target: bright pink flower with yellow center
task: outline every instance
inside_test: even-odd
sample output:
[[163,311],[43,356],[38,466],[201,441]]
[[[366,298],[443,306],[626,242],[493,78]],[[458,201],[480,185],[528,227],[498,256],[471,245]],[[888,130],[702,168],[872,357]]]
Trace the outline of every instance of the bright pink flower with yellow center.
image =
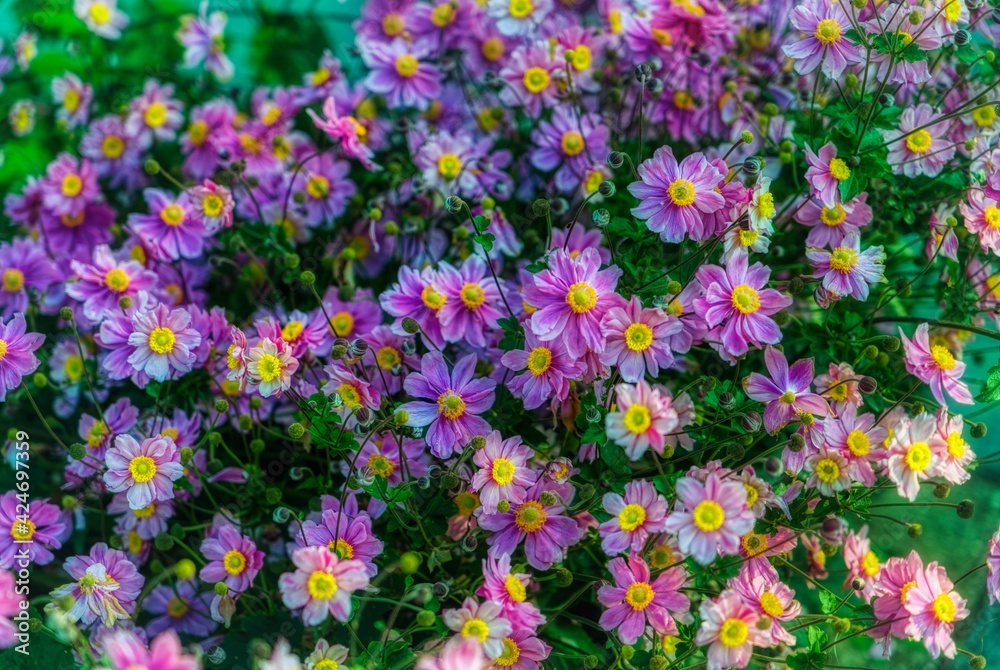
[[617,630],[620,640],[625,644],[633,644],[642,636],[647,624],[660,635],[677,635],[678,631],[674,616],[685,616],[690,608],[690,599],[680,591],[688,579],[688,573],[682,566],[676,566],[662,572],[653,581],[648,565],[641,558],[633,556],[627,559],[617,558],[610,561],[607,566],[614,579],[614,584],[602,586],[598,591],[598,600],[608,609],[601,615],[600,624],[606,631]]
[[916,575],[916,585],[908,592],[905,607],[910,616],[910,623],[908,630],[911,636],[923,640],[925,646],[932,657],[936,659],[942,654],[948,658],[954,658],[957,651],[952,635],[955,627],[955,623],[968,617],[969,613],[966,600],[955,591],[952,581],[948,578],[944,567],[933,561]]
[[171,500],[174,496],[173,482],[183,477],[183,467],[180,462],[179,449],[170,437],[157,437],[144,439],[141,444],[128,434],[115,437],[115,446],[107,451],[105,458],[108,469],[103,478],[110,492],[128,491],[127,498],[132,510],[143,510],[155,501]]
[[668,517],[666,524],[667,532],[677,533],[680,550],[704,566],[710,563],[718,556],[733,555],[739,553],[742,537],[753,529],[756,518],[747,505],[747,490],[740,480],[724,478],[715,472],[710,472],[703,482],[689,476],[682,477],[676,482],[677,500],[675,511]]
[[369,577],[362,562],[354,559],[342,560],[325,546],[299,548],[291,556],[296,571],[282,574],[278,581],[282,599],[285,606],[300,613],[304,625],[311,626],[320,624],[330,616],[341,622],[347,622],[351,614],[351,594],[369,585]]
[[934,398],[942,405],[946,404],[945,392],[957,402],[964,404],[973,404],[973,399],[968,387],[961,379],[966,367],[945,344],[931,344],[929,336],[929,324],[925,323],[918,326],[911,341],[900,329],[899,333],[903,344],[905,365],[908,372],[929,385]]
[[496,513],[499,501],[504,500],[511,504],[518,504],[524,501],[527,488],[534,484],[538,475],[527,463],[535,455],[532,449],[522,444],[520,436],[502,440],[499,431],[492,431],[486,437],[485,447],[474,454],[473,463],[480,468],[473,477],[471,484],[472,489],[478,492],[485,513]]

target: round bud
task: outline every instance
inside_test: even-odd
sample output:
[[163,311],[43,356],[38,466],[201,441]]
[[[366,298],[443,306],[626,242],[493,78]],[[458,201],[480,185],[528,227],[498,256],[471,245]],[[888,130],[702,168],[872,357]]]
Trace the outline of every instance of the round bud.
[[669,665],[669,660],[664,656],[658,655],[652,657],[649,662],[649,670],[665,670]]
[[308,287],[314,284],[316,279],[315,274],[311,271],[307,270],[302,272],[299,276],[299,282],[304,286]]
[[891,353],[899,350],[901,343],[900,338],[893,336],[884,336],[881,341],[881,347],[883,350]]
[[460,213],[466,203],[458,196],[453,196],[448,197],[445,201],[445,207],[448,212],[455,214]]
[[711,377],[705,377],[701,382],[701,387],[703,391],[707,392],[711,392],[717,386],[718,382],[717,378]]
[[847,73],[844,77],[844,81],[845,85],[849,90],[853,90],[857,88],[859,84],[859,81],[857,75],[853,73]]
[[767,474],[772,477],[777,477],[783,472],[784,468],[780,458],[773,456],[766,459],[764,468]]
[[972,657],[969,661],[970,669],[973,670],[983,670],[987,667],[987,663],[986,658],[980,655]]
[[591,499],[595,494],[596,490],[593,484],[587,483],[583,483],[578,490],[578,497],[580,501],[586,501]]
[[123,546],[123,539],[118,535],[111,535],[108,540],[109,545],[113,548],[117,549],[121,549]]
[[458,475],[453,472],[447,471],[440,477],[440,486],[445,489],[448,490],[455,488],[459,483],[461,481]]
[[742,460],[745,455],[745,449],[740,444],[734,443],[729,443],[727,446],[727,456],[730,460],[735,461]]
[[805,438],[799,433],[794,433],[789,437],[788,444],[788,448],[793,452],[798,453],[805,447]]
[[758,158],[752,156],[745,159],[743,163],[743,170],[748,176],[753,176],[759,173],[760,169],[760,162]]
[[918,523],[912,523],[907,526],[907,530],[908,536],[912,539],[919,538],[922,534],[922,525]]
[[752,132],[748,130],[744,130],[741,134],[742,141],[746,144],[751,144],[754,140],[754,136]]
[[610,222],[611,216],[609,211],[603,208],[599,208],[592,213],[592,220],[595,225],[596,226],[601,229],[606,228]]
[[440,599],[447,597],[450,591],[450,588],[447,583],[439,581],[433,584],[432,589],[433,595]]
[[479,435],[477,435],[472,437],[469,443],[469,447],[477,451],[485,448],[486,444],[486,437]]
[[881,352],[876,360],[876,364],[881,367],[886,367],[889,363],[889,356],[886,352]]
[[83,444],[79,443],[75,443],[70,446],[70,455],[73,459],[78,461],[82,460],[86,457],[87,449]]
[[586,413],[586,419],[588,423],[594,424],[598,423],[601,419],[601,414],[600,410],[596,407],[589,407]]
[[614,169],[618,169],[624,164],[625,158],[624,153],[617,151],[613,151],[609,153],[607,158],[607,162],[610,167]]
[[923,20],[923,12],[918,9],[915,9],[908,14],[908,20],[910,24],[915,26],[920,24]]
[[573,582],[573,576],[571,572],[564,568],[559,568],[556,572],[556,581],[557,585],[564,588],[570,586]]
[[913,402],[910,408],[910,412],[911,416],[918,416],[923,413],[924,413],[925,407],[921,401],[918,400]]
[[407,551],[400,558],[400,569],[403,574],[410,575],[414,574],[419,568],[422,562],[422,558],[419,553],[412,551]]
[[885,107],[891,106],[896,102],[894,97],[891,93],[885,92],[880,95],[878,100],[881,105]]
[[180,459],[182,463],[186,463],[190,462],[194,454],[194,450],[190,447],[185,446],[181,448],[180,453]]
[[833,623],[833,628],[836,633],[840,634],[844,634],[850,631],[851,625],[851,620],[846,618],[836,618]]
[[951,488],[949,484],[945,483],[941,483],[936,485],[933,491],[933,495],[937,498],[942,499],[946,499],[950,494]]
[[972,40],[972,35],[967,29],[958,29],[953,36],[953,42],[958,47],[963,47],[968,45]]
[[959,518],[964,519],[968,519],[972,517],[974,513],[974,504],[972,500],[968,499],[964,499],[958,504],[957,511]]
[[981,422],[973,423],[970,429],[970,435],[974,438],[981,438],[986,436],[987,432],[987,427],[985,423]]
[[123,296],[119,298],[118,304],[121,309],[125,310],[129,309],[132,305],[132,298],[128,296]]
[[862,351],[862,356],[867,359],[874,360],[879,354],[878,348],[874,345],[867,345]]
[[531,206],[531,212],[534,217],[543,217],[549,214],[551,207],[549,201],[543,198],[539,198],[534,200]]
[[678,281],[674,280],[674,281],[669,282],[666,288],[667,293],[671,295],[676,295],[680,293],[683,289],[683,285]]
[[402,328],[406,333],[411,334],[415,334],[420,331],[420,327],[416,320],[411,317],[404,317],[401,323]]
[[268,505],[274,505],[280,502],[282,498],[282,489],[275,487],[268,487],[265,492],[265,499]]
[[36,633],[41,631],[43,627],[43,623],[41,619],[35,618],[31,618],[28,623],[29,631],[33,633]]
[[539,496],[539,501],[542,505],[551,507],[558,503],[558,499],[555,493],[551,491],[543,491]]
[[870,395],[876,392],[878,385],[877,381],[873,378],[869,376],[864,376],[858,383],[858,387],[860,392],[865,395]]
[[788,282],[787,290],[790,295],[796,295],[802,292],[805,286],[805,284],[801,277],[794,277]]
[[762,421],[760,414],[755,411],[750,411],[741,416],[741,425],[743,429],[751,433],[755,433],[760,429]]
[[215,409],[217,413],[222,414],[228,412],[230,406],[228,401],[224,399],[218,399],[215,403]]
[[651,66],[647,63],[642,63],[634,68],[633,73],[634,76],[637,81],[642,81],[648,78],[652,75],[652,70]]
[[150,175],[157,175],[160,171],[160,165],[156,160],[150,159],[145,162],[144,167],[145,172]]
[[732,393],[728,392],[724,392],[719,395],[719,405],[722,410],[728,411],[732,409],[735,405],[735,398]]
[[184,558],[179,561],[175,566],[175,574],[180,581],[187,581],[193,579],[197,573],[197,568],[194,562],[190,559]]
[[348,262],[353,261],[357,258],[357,253],[355,249],[351,247],[346,247],[341,251],[340,256],[341,259]]
[[288,435],[294,439],[298,439],[302,437],[305,433],[305,429],[301,423],[296,422],[289,425],[287,429]]
[[499,500],[497,506],[499,513],[505,513],[509,511],[511,507],[509,501],[505,500]]
[[299,267],[301,260],[298,254],[290,253],[285,255],[283,260],[286,267],[290,269],[295,269]]
[[781,311],[776,314],[772,317],[777,325],[780,327],[783,327],[789,323],[791,319],[791,314],[787,311]]
[[174,537],[166,533],[162,533],[154,538],[154,544],[157,549],[161,551],[168,551],[174,547],[175,541]]
[[331,352],[332,357],[337,360],[342,359],[347,355],[348,351],[348,346],[341,344],[337,344],[332,347]]
[[600,195],[606,198],[610,198],[616,194],[616,187],[614,183],[610,181],[602,181],[598,187],[598,191]]
[[600,662],[600,658],[594,655],[589,656],[585,657],[583,666],[585,670],[594,670],[599,667]]
[[418,488],[422,490],[426,490],[430,487],[431,481],[430,476],[422,476],[417,479],[417,484]]
[[461,546],[462,550],[468,553],[471,553],[475,551],[478,545],[478,541],[475,535],[469,534],[464,536],[461,542]]
[[765,115],[770,116],[777,116],[780,112],[779,106],[773,102],[765,103],[762,110]]
[[635,653],[634,647],[630,646],[623,646],[620,651],[621,658],[627,661],[634,657]]
[[421,610],[416,617],[416,621],[419,626],[427,628],[433,626],[436,620],[436,614],[429,610]]
[[73,310],[69,307],[62,307],[59,312],[60,318],[66,321],[72,321],[74,317]]
[[255,454],[259,454],[263,452],[266,446],[265,442],[261,439],[257,438],[250,441],[249,446],[251,451]]
[[851,587],[856,591],[863,591],[866,587],[866,583],[864,579],[860,577],[855,577],[851,583]]

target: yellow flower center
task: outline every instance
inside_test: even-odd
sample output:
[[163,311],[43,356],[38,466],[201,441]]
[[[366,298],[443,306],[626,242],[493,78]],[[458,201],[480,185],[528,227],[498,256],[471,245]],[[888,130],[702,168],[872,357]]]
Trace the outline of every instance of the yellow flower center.
[[824,19],[818,23],[814,35],[819,42],[825,46],[838,42],[841,38],[841,28],[839,23],[833,19]]
[[579,154],[585,149],[585,141],[581,133],[574,130],[563,133],[561,141],[561,146],[563,153],[569,156],[574,156]]
[[916,581],[909,581],[901,587],[900,592],[900,598],[901,604],[905,604],[907,601],[909,591],[916,586]]
[[309,196],[314,199],[319,200],[325,199],[329,195],[330,189],[330,183],[328,179],[321,175],[312,175],[306,184],[306,191]]
[[959,432],[950,432],[947,438],[947,451],[954,459],[960,459],[965,455],[966,449],[966,443]]
[[863,571],[870,577],[874,577],[878,575],[880,571],[880,562],[877,556],[872,551],[868,551],[862,558],[861,566]]
[[304,330],[304,324],[300,321],[291,321],[282,328],[282,339],[287,342],[295,342],[301,335]]
[[765,192],[760,195],[758,203],[758,211],[761,216],[768,219],[772,218],[775,214],[774,195],[770,192]]
[[743,314],[752,314],[759,310],[760,306],[759,296],[757,291],[745,284],[741,284],[734,288],[731,298],[731,305],[738,311]]
[[639,404],[634,404],[626,410],[623,418],[623,422],[626,429],[630,432],[637,435],[645,433],[649,428],[651,424],[651,412],[647,406]]
[[163,103],[157,102],[150,104],[145,113],[144,118],[147,125],[153,128],[159,128],[167,121],[167,108]]
[[368,463],[368,467],[377,475],[387,479],[392,475],[396,467],[394,462],[390,459],[380,454],[375,453],[370,456]]
[[524,584],[515,575],[511,574],[506,577],[505,582],[505,589],[511,599],[516,602],[524,602],[526,599],[526,590]]
[[748,556],[753,557],[761,554],[768,549],[769,543],[766,535],[756,533],[751,531],[742,537],[741,543]]
[[749,630],[747,624],[739,619],[731,618],[724,621],[719,631],[719,639],[724,646],[732,648],[740,646],[744,644],[748,638]]
[[[996,111],[992,105],[985,105],[987,106],[980,107],[973,111],[972,115],[973,119],[977,126],[985,128],[993,126],[997,119]],[[952,4],[958,4],[957,1]]]
[[72,113],[76,111],[79,107],[81,100],[79,92],[73,88],[66,91],[66,92],[62,103],[66,110]]
[[160,216],[162,221],[167,225],[173,227],[179,226],[185,222],[185,212],[183,208],[176,204],[170,204],[161,211]]
[[669,185],[667,192],[673,204],[677,206],[685,207],[693,204],[697,193],[694,184],[688,179],[678,178]]
[[158,327],[151,332],[148,339],[148,345],[153,352],[163,355],[171,353],[174,348],[176,340],[174,332],[168,328],[164,327]]
[[840,203],[836,203],[833,208],[824,206],[821,211],[820,218],[824,225],[831,227],[839,226],[845,220],[847,215],[845,210]]
[[334,334],[339,337],[347,337],[353,332],[355,324],[355,320],[352,314],[346,311],[342,311],[333,315],[330,319],[330,327]]
[[918,472],[924,472],[929,466],[932,459],[932,452],[926,442],[915,442],[909,447],[905,456],[905,462],[909,469]]
[[419,62],[412,54],[405,54],[398,57],[395,62],[395,68],[398,74],[405,78],[410,78],[416,75],[419,69]]
[[157,473],[157,467],[153,459],[147,456],[137,456],[132,459],[129,464],[129,471],[132,478],[139,483],[145,483],[151,481]]
[[963,6],[961,0],[949,0],[944,7],[944,13],[947,20],[954,23],[959,20]]
[[[651,35],[654,41],[659,45],[663,47],[667,47],[673,45],[673,37],[667,30],[660,28],[651,28]],[[674,101],[679,108],[683,108],[678,104],[677,95],[675,92]]]
[[123,292],[127,290],[130,284],[130,278],[126,272],[119,268],[114,268],[106,273],[104,283],[110,289],[117,292]]
[[436,311],[440,309],[445,305],[447,298],[444,294],[439,292],[434,286],[428,285],[422,290],[421,297],[424,304],[429,308]]
[[361,407],[361,395],[355,386],[348,382],[342,382],[338,388],[338,393],[341,397],[345,406],[352,410]]
[[61,184],[61,190],[62,194],[68,197],[75,197],[82,191],[83,185],[82,179],[76,174],[72,173],[65,176],[64,177]]
[[935,599],[932,606],[932,610],[936,618],[943,623],[950,623],[954,622],[957,610],[953,600],[947,593],[941,593]]
[[155,502],[147,506],[138,510],[133,510],[132,512],[135,518],[142,519],[146,519],[152,517],[156,510],[156,506]]
[[578,282],[569,287],[566,297],[566,301],[574,313],[581,314],[589,312],[596,305],[597,299],[597,293],[595,289],[586,282]]
[[984,220],[992,229],[1000,229],[1000,208],[994,205],[988,205],[984,211]]
[[340,560],[348,560],[354,558],[354,547],[349,542],[339,537],[335,542],[331,540],[328,544],[328,549],[337,555]]
[[178,596],[174,596],[167,604],[167,612],[170,617],[175,618],[181,618],[186,614],[189,608],[185,600]]
[[439,396],[438,402],[439,412],[444,417],[449,420],[455,420],[462,416],[465,412],[466,404],[460,396],[450,391],[447,391]]
[[840,476],[840,468],[836,461],[829,458],[818,460],[815,470],[818,479],[823,483],[830,484],[837,481]]
[[337,581],[334,576],[321,570],[317,570],[312,573],[309,578],[307,584],[307,589],[311,597],[315,600],[329,600],[338,591]]
[[922,129],[913,132],[907,136],[905,142],[908,149],[912,152],[921,154],[927,152],[931,147],[932,141],[932,137],[927,130]]
[[10,534],[15,542],[27,542],[31,540],[35,532],[36,528],[35,524],[29,519],[15,519],[10,530]]
[[486,299],[485,293],[483,289],[479,284],[471,283],[465,283],[460,293],[461,298],[464,304],[471,310],[476,310],[485,303]]
[[77,382],[82,378],[85,371],[83,359],[79,356],[75,355],[69,355],[63,365],[63,369],[66,376],[71,382]]
[[134,554],[140,554],[144,546],[145,542],[134,529],[128,533],[127,539],[128,551]]
[[633,323],[625,329],[624,336],[626,346],[631,350],[637,352],[642,352],[649,348],[653,342],[653,331],[648,325],[641,323]]
[[106,423],[102,421],[95,421],[88,432],[87,437],[88,446],[92,449],[98,448],[104,441],[107,436],[110,432],[110,430]]
[[483,42],[481,46],[481,53],[486,60],[491,62],[495,62],[501,59],[505,52],[505,46],[502,40],[497,37],[491,37]]
[[319,662],[312,666],[312,670],[339,670],[340,666],[338,662],[332,659],[324,659],[319,661]]
[[779,617],[784,614],[784,607],[778,597],[774,594],[766,590],[759,598],[759,603],[761,608],[768,616],[775,617]]
[[383,30],[387,36],[394,37],[402,34],[405,29],[405,22],[402,16],[396,13],[390,13],[382,18],[382,26]]
[[936,364],[943,370],[948,371],[954,369],[957,363],[954,356],[947,347],[940,345],[935,345],[931,347],[931,355]]
[[463,624],[460,635],[464,638],[472,638],[478,640],[480,643],[485,642],[489,635],[489,625],[483,620],[474,618],[467,621]]
[[191,144],[195,146],[199,146],[203,145],[207,138],[209,127],[206,121],[202,120],[198,120],[191,123],[188,129],[188,137]]
[[647,608],[652,601],[655,594],[649,583],[644,582],[635,582],[628,587],[625,597],[625,602],[636,611],[641,611]]
[[60,220],[63,225],[68,228],[75,228],[80,226],[83,222],[84,216],[84,212],[81,212],[76,215],[61,215]]
[[520,653],[520,649],[517,643],[512,638],[506,637],[502,640],[504,649],[503,653],[494,662],[497,667],[510,667],[519,661]]
[[513,480],[515,475],[516,467],[513,462],[508,459],[500,457],[495,459],[492,464],[491,473],[492,478],[497,484],[502,485],[510,484]]
[[538,376],[542,375],[551,367],[552,355],[551,349],[541,346],[532,349],[528,357],[527,366],[529,370],[533,375]]
[[447,2],[438,5],[434,8],[431,14],[431,21],[436,27],[443,28],[451,24],[454,18],[455,13],[455,9],[453,5]]
[[379,349],[376,353],[376,359],[379,367],[385,370],[390,370],[394,367],[402,362],[402,357],[400,353],[396,348],[388,345]]
[[10,268],[5,270],[3,274],[2,282],[4,290],[12,293],[20,291],[24,285],[24,277],[23,272],[17,269]]
[[853,268],[857,266],[857,255],[852,249],[845,247],[838,247],[831,253],[830,262],[831,268],[844,274],[849,274]]
[[538,501],[529,500],[519,505],[515,513],[515,525],[521,530],[527,533],[532,533],[537,531],[543,527],[547,518],[547,514]]
[[511,0],[509,7],[509,11],[512,17],[519,19],[523,19],[531,15],[534,8],[533,3],[529,0]]
[[658,544],[652,550],[650,556],[650,566],[656,569],[661,569],[673,564],[676,562],[675,556],[674,552],[668,544]]
[[747,499],[746,504],[748,508],[753,506],[756,503],[760,496],[758,490],[753,486],[747,483],[744,483],[744,487],[746,491]]
[[538,94],[548,88],[551,78],[549,74],[545,69],[536,66],[528,69],[523,76],[523,84],[528,91],[533,94]]
[[212,194],[205,197],[202,202],[202,208],[205,214],[210,217],[215,217],[220,215],[224,207],[224,203],[221,197]]
[[697,505],[694,510],[692,516],[695,526],[703,532],[713,532],[721,528],[725,521],[725,513],[722,507],[716,502],[709,500],[704,500]]
[[280,377],[282,373],[282,365],[280,360],[277,356],[270,354],[265,354],[258,360],[258,373],[261,379],[265,382],[272,382]]
[[851,172],[844,160],[839,158],[832,158],[829,164],[829,169],[832,176],[839,181],[843,181],[851,177]]
[[863,457],[869,454],[871,446],[870,441],[866,433],[859,430],[853,430],[848,435],[846,441],[847,446],[852,454],[859,457]]
[[438,160],[437,166],[440,175],[446,180],[453,180],[460,174],[463,164],[460,158],[455,153],[444,153]]
[[593,60],[593,55],[591,49],[582,43],[572,49],[575,55],[572,62],[573,69],[580,72],[588,70],[591,68]]
[[646,519],[646,511],[641,505],[635,504],[627,504],[618,517],[619,524],[623,531],[631,532],[642,526]]
[[89,15],[92,21],[97,25],[106,25],[111,19],[111,11],[109,7],[102,2],[96,2],[89,8]]

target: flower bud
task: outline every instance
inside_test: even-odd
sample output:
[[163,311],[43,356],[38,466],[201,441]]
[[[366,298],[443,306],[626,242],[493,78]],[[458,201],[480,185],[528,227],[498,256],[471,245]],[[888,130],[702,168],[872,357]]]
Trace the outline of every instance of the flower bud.
[[62,307],[59,312],[60,318],[66,321],[72,321],[74,317],[73,310],[69,307]]
[[549,214],[551,207],[549,201],[543,198],[539,198],[534,200],[531,206],[531,212],[534,217],[543,217]]
[[348,351],[348,347],[342,344],[337,344],[332,347],[331,352],[331,356],[336,360],[343,359],[347,355]]
[[965,29],[958,29],[953,36],[953,42],[958,47],[963,47],[968,45],[972,40],[971,33]]
[[190,447],[182,447],[180,451],[180,459],[182,463],[189,463],[193,457],[195,451]]
[[448,212],[455,214],[460,213],[466,203],[458,196],[451,195],[445,201],[445,207]]
[[85,446],[80,443],[75,443],[70,446],[70,455],[73,459],[78,461],[83,460],[86,456],[87,451]]
[[145,172],[150,175],[157,175],[160,171],[160,165],[156,160],[150,159],[145,162],[144,167]]
[[599,208],[592,213],[592,220],[596,227],[602,229],[607,227],[610,222],[611,216],[609,211],[603,208]]
[[791,295],[796,295],[802,292],[805,286],[804,281],[799,277],[793,277],[789,282],[787,288],[787,292]]
[[836,633],[840,634],[844,634],[850,631],[851,627],[851,620],[846,618],[836,618],[833,623],[833,628]]
[[564,568],[559,568],[556,572],[556,581],[557,585],[564,588],[570,586],[573,582],[574,579],[572,573],[568,570]]
[[129,309],[132,305],[132,298],[129,296],[121,296],[118,301],[119,307],[124,310]]
[[610,198],[616,194],[616,187],[614,183],[606,180],[601,182],[598,188],[600,195],[606,198]]
[[596,490],[593,484],[587,483],[583,483],[578,490],[578,497],[581,502],[589,500],[596,494]]
[[299,439],[305,434],[305,430],[301,423],[296,422],[289,425],[287,429],[288,435],[294,439]]
[[417,485],[419,489],[423,490],[427,490],[430,486],[431,482],[430,477],[426,476],[422,476],[417,479]]
[[665,656],[658,655],[652,657],[649,662],[649,670],[664,670],[668,667],[670,662]]
[[635,648],[631,646],[623,646],[620,651],[621,658],[626,661],[627,661],[634,657],[635,653]]
[[222,414],[228,412],[230,406],[228,401],[224,399],[218,399],[215,403],[215,409],[217,413]]
[[856,591],[863,591],[866,587],[866,583],[864,579],[860,577],[855,577],[851,583],[851,587]]
[[168,551],[174,547],[175,539],[170,535],[166,533],[162,533],[154,538],[154,546],[161,551]]
[[278,524],[286,524],[290,520],[292,515],[290,510],[286,507],[280,506],[275,508],[272,514],[272,520]]
[[717,386],[718,382],[717,378],[711,377],[705,377],[701,382],[701,387],[703,391],[707,392],[711,392]]
[[907,530],[908,536],[912,539],[919,538],[922,534],[922,525],[918,523],[912,523],[907,526]]
[[196,566],[192,560],[185,558],[178,561],[174,568],[175,574],[180,581],[187,581],[193,579],[197,573],[197,569]]
[[268,487],[265,492],[265,499],[268,505],[274,505],[280,502],[282,498],[282,489],[275,487]]
[[879,354],[878,348],[874,345],[868,345],[862,350],[861,355],[865,358],[870,360],[874,360]]
[[586,415],[586,419],[589,423],[594,424],[598,423],[601,419],[601,414],[600,410],[596,407],[592,407],[588,408]]
[[609,153],[607,158],[607,162],[610,167],[614,169],[621,168],[624,163],[625,159],[624,154],[618,151],[613,151]]
[[266,446],[264,440],[257,438],[250,441],[249,446],[251,451],[255,454],[259,454],[263,452]]
[[417,624],[422,627],[429,627],[433,626],[436,620],[436,614],[429,610],[421,610],[416,617]]
[[945,483],[941,483],[936,485],[933,491],[933,495],[939,499],[946,499],[950,494],[951,488],[949,484]]
[[643,81],[651,76],[652,76],[652,67],[647,63],[642,63],[634,68],[633,75],[637,81]]
[[674,280],[674,281],[669,282],[666,288],[667,293],[671,295],[676,295],[680,293],[683,289],[683,285],[678,281]]
[[420,327],[416,320],[411,317],[404,317],[401,323],[402,328],[406,333],[411,334],[415,334],[420,331]]
[[719,407],[725,411],[731,411],[735,405],[735,398],[732,393],[728,392],[723,392],[719,397],[718,401],[719,403]]
[[590,655],[584,658],[584,670],[595,670],[599,665],[601,661],[599,657],[595,655]]
[[503,513],[509,512],[511,506],[509,501],[503,500],[499,500],[497,506],[498,512]]
[[727,456],[730,461],[740,461],[745,455],[745,449],[740,444],[734,443],[729,443],[727,446]]
[[753,176],[759,173],[761,166],[759,159],[756,157],[752,156],[745,159],[743,163],[743,170],[748,176]]
[[964,519],[968,519],[972,517],[974,512],[974,504],[972,500],[968,499],[964,499],[958,504],[957,511],[959,518]]
[[755,411],[750,411],[741,416],[741,425],[743,429],[751,433],[755,433],[760,429],[762,422],[760,414]]
[[972,657],[969,661],[970,669],[973,670],[985,670],[987,663],[986,658],[980,655]]
[[870,395],[876,392],[878,385],[876,380],[869,376],[864,376],[858,383],[858,387],[860,392],[865,395]]
[[299,267],[301,260],[300,255],[293,253],[289,253],[284,256],[283,260],[286,267],[290,269],[295,269]]
[[471,553],[475,551],[478,545],[478,541],[475,535],[469,534],[462,538],[461,545],[462,550],[468,553]]
[[539,502],[543,505],[549,507],[556,505],[558,502],[558,498],[554,492],[550,491],[543,491],[539,497]]
[[919,400],[915,400],[912,404],[909,411],[911,416],[916,417],[925,412],[925,405]]
[[306,270],[302,272],[299,276],[299,282],[304,286],[308,287],[314,284],[316,279],[315,274],[311,271]]
[[469,443],[469,447],[477,451],[485,448],[486,444],[486,438],[480,435],[477,435],[472,437]]
[[752,132],[748,130],[743,130],[741,136],[742,141],[746,144],[751,144],[754,140],[754,136]]
[[970,433],[971,437],[976,438],[981,438],[986,436],[987,432],[987,427],[985,423],[981,422],[977,422],[970,427]]
[[793,452],[798,453],[805,447],[805,438],[799,433],[793,433],[788,440],[788,448]]

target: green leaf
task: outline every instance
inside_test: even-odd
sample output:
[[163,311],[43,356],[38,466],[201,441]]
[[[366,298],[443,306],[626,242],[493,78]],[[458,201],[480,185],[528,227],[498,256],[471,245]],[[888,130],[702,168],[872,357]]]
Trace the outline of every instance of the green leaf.
[[818,594],[821,605],[822,612],[825,614],[829,614],[835,610],[840,600],[836,595],[829,591],[824,590],[820,590]]
[[809,646],[810,649],[816,652],[820,651],[822,646],[828,641],[828,635],[823,629],[814,625],[808,627],[806,629]]
[[477,243],[487,252],[491,251],[493,247],[493,243],[495,239],[494,235],[487,233],[472,236],[473,241]]
[[985,403],[1000,400],[1000,360],[998,364],[990,368],[988,372],[986,381],[981,392],[976,396],[975,401]]

